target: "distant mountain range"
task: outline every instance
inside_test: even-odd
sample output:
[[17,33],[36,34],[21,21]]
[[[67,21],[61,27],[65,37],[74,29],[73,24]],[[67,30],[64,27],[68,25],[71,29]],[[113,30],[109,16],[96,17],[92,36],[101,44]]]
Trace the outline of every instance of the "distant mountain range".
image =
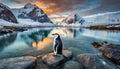
[[81,24],[81,25],[86,21],[81,17],[80,16],[80,15],[76,13],[70,15],[69,16],[64,19],[63,19],[61,23],[64,24]]
[[21,8],[11,9],[5,5],[4,5],[0,3],[0,19],[6,20],[6,21],[14,23],[19,23],[19,19],[23,19],[24,21],[30,19],[28,20],[32,20],[36,22],[43,23],[52,23],[52,22],[48,17],[43,11],[43,10],[39,8],[35,5],[30,3],[26,4],[25,6]]
[[119,24],[120,22],[120,11],[115,11],[117,12],[112,12],[102,13],[91,15],[83,17],[86,21],[87,22],[91,23],[91,25],[100,25],[113,24]]

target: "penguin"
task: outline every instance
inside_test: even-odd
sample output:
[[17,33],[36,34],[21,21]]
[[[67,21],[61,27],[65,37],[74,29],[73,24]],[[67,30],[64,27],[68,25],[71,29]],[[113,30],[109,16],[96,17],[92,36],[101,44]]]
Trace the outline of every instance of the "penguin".
[[51,34],[54,36],[53,49],[55,55],[62,55],[63,54],[62,51],[63,46],[62,45],[62,41],[59,34],[55,33],[56,34]]

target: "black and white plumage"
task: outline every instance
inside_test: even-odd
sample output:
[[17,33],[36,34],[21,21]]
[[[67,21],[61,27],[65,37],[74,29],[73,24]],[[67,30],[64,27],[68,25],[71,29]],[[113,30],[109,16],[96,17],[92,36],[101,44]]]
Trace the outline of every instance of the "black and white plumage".
[[63,48],[61,39],[59,34],[56,33],[51,35],[55,36],[54,37],[54,43],[53,48],[55,55],[62,54],[62,48]]

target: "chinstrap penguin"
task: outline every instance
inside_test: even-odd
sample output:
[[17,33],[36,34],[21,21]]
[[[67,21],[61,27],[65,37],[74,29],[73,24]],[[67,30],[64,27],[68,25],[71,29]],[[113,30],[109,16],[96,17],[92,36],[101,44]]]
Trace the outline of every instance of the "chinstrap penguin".
[[62,45],[62,41],[59,34],[55,33],[56,34],[51,34],[54,36],[53,49],[55,55],[62,55],[62,50],[63,46]]

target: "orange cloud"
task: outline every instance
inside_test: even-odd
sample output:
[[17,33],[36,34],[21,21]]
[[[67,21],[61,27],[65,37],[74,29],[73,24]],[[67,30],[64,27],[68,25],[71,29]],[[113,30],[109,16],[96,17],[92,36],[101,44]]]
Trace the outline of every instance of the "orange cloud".
[[[36,1],[34,4],[40,8],[42,8],[45,13],[49,14],[54,12],[54,10],[52,9],[48,9],[46,4],[43,2]],[[53,6],[57,5],[55,3],[50,3],[49,5]]]
[[45,5],[45,3],[43,2],[36,1],[34,4],[40,8],[43,8]]
[[43,11],[48,14],[53,13],[55,11],[51,9],[44,9]]

